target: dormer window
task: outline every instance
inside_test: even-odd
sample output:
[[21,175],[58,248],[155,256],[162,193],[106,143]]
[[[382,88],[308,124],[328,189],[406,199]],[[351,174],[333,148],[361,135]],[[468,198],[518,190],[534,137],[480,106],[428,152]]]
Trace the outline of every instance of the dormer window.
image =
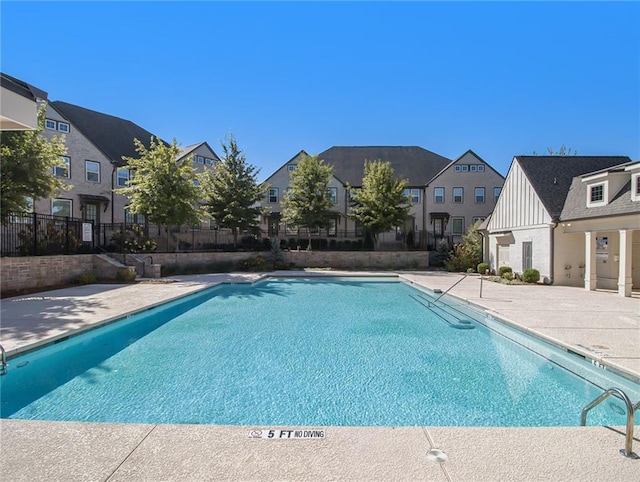
[[606,194],[607,196],[606,187],[606,183],[596,183],[588,186],[587,201],[587,207],[593,207],[602,206],[606,204]]
[[605,185],[601,184],[599,185],[591,186],[590,191],[590,201],[591,203],[602,202],[604,199],[604,186]]
[[632,200],[638,202],[640,202],[640,173],[632,175]]

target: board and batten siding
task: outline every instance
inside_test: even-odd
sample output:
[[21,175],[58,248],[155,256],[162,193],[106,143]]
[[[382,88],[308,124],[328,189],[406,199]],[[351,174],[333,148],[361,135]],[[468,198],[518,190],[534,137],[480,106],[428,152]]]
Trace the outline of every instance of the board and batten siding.
[[521,227],[549,224],[553,221],[517,161],[514,160],[505,182],[488,227],[489,231],[506,230]]

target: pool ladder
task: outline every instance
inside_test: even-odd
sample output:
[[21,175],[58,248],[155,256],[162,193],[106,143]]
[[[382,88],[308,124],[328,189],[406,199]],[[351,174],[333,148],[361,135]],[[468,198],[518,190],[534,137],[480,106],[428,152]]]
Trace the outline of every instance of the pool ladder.
[[7,366],[8,366],[6,358],[6,351],[2,345],[0,343],[0,376],[6,375],[7,371]]
[[585,426],[586,424],[587,413],[593,408],[598,405],[610,396],[615,395],[624,401],[627,413],[625,447],[619,450],[619,453],[624,456],[629,458],[636,459],[640,458],[638,455],[633,452],[634,413],[640,406],[640,401],[633,405],[626,393],[620,389],[614,387],[608,389],[602,394],[591,402],[582,410],[581,419],[581,426]]

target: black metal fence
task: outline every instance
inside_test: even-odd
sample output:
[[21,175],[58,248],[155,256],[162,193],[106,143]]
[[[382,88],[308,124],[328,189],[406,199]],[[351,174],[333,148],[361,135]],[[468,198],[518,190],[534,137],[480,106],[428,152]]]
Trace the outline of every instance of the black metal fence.
[[[374,250],[372,239],[359,231],[340,231],[331,233],[321,230],[309,232],[304,230],[294,232],[282,230],[276,235],[261,230],[247,231],[238,234],[236,243],[231,230],[197,226],[166,227],[152,224],[103,223],[95,226],[81,219],[29,213],[11,215],[8,223],[1,226],[2,256],[29,256],[90,253],[95,252],[143,253],[150,252],[169,253],[174,252],[243,251],[269,251],[276,237],[282,249],[295,250],[307,250],[310,243],[312,250],[352,251]],[[427,231],[418,231],[402,235],[387,233],[379,235],[377,249],[390,251],[411,250],[437,251],[439,243],[443,243],[450,249],[454,240],[449,236],[439,236]]]
[[93,224],[82,219],[32,213],[19,213],[10,215],[7,223],[0,226],[0,235],[1,245],[0,252],[2,256],[31,256],[73,254],[84,254],[94,252]]

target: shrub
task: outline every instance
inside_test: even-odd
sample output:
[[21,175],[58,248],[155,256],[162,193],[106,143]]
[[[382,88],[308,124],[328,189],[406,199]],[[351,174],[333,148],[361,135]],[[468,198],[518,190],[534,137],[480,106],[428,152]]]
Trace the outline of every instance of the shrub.
[[269,271],[270,268],[265,258],[261,255],[257,255],[257,256],[245,259],[239,262],[238,265],[239,269],[245,271]]
[[504,274],[507,273],[512,273],[512,268],[508,266],[501,266],[498,271],[500,276],[500,277],[504,277]]
[[469,267],[466,272],[469,273],[473,273],[476,271],[473,268]]
[[528,283],[537,283],[540,279],[540,274],[538,270],[536,269],[531,268],[526,270],[525,270],[522,275],[522,280]]
[[490,268],[490,265],[487,263],[482,262],[484,263],[479,263],[477,266],[477,272],[481,274],[485,274]]
[[134,269],[128,267],[126,268],[119,268],[116,273],[116,280],[120,282],[132,282],[134,281],[136,277],[136,273]]
[[73,280],[74,284],[84,285],[89,284],[93,284],[97,282],[97,278],[95,274],[91,272],[88,272],[77,275]]
[[501,277],[506,280],[510,280],[514,279],[514,276],[512,272],[510,271],[505,271],[502,275]]
[[446,267],[449,271],[465,271],[469,268],[476,268],[482,258],[482,235],[478,232],[476,224],[469,228],[467,232],[462,238],[462,243],[455,245],[452,257],[444,263]]

